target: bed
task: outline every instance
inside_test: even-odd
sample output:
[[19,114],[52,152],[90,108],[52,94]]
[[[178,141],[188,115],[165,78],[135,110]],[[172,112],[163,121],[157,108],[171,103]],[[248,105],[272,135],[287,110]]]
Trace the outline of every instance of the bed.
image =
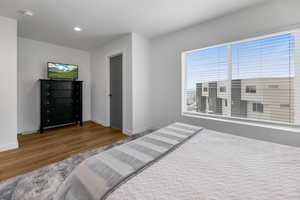
[[278,200],[300,200],[300,152],[299,148],[270,143],[221,133],[182,123],[175,123],[164,128],[128,143],[117,147],[90,158],[78,166],[66,180],[55,195],[56,200],[132,200],[165,200],[169,199],[176,200],[239,200],[243,199]]

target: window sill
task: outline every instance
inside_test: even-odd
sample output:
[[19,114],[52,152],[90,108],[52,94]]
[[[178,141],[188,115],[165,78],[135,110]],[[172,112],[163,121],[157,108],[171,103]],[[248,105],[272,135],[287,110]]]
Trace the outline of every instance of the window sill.
[[252,126],[264,128],[274,129],[279,130],[292,132],[296,133],[300,133],[300,127],[296,125],[291,125],[283,123],[266,122],[262,122],[257,120],[247,119],[232,117],[225,117],[216,115],[212,115],[203,113],[187,112],[182,112],[182,116],[186,117],[197,118],[202,119],[211,120],[228,123],[242,125]]

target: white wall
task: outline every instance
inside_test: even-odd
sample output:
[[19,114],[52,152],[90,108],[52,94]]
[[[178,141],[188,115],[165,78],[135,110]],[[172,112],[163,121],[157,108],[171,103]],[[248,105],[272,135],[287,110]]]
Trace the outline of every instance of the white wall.
[[92,120],[105,126],[109,126],[109,96],[108,98],[109,90],[108,92],[109,84],[109,72],[108,57],[116,54],[123,53],[123,87],[124,91],[123,96],[123,131],[128,134],[131,134],[133,130],[132,123],[132,87],[131,83],[132,71],[132,34],[128,34],[120,38],[109,43],[98,49],[93,50],[91,53],[91,68],[92,86],[91,84],[92,92],[91,100],[92,104]]
[[132,35],[132,77],[133,99],[132,105],[133,111],[133,133],[140,133],[147,130],[150,125],[150,99],[149,101],[150,95],[150,79],[149,75],[150,71],[149,69],[150,65],[150,57],[149,59],[150,51],[149,40],[138,34],[134,33]]
[[92,78],[92,119],[96,122],[108,126],[110,121],[109,116],[109,96],[108,98],[109,90],[109,61],[108,57],[116,54],[123,53],[123,123],[123,132],[129,135],[142,132],[148,129],[150,125],[149,118],[150,114],[149,109],[149,53],[149,42],[147,38],[135,33],[131,33],[116,40],[115,40],[100,48],[92,51],[91,56]]
[[181,52],[185,51],[243,39],[269,33],[291,29],[299,26],[300,22],[300,0],[288,0],[282,1],[270,1],[262,5],[237,12],[231,15],[201,24],[185,30],[165,35],[151,40],[150,80],[151,84],[150,88],[151,106],[151,124],[152,128],[157,128],[175,121],[182,121],[197,124],[209,128],[230,133],[288,144],[300,146],[300,134],[259,127],[255,127],[248,125],[238,125],[227,122],[216,121],[207,119],[196,119],[181,116]]
[[50,61],[79,65],[79,80],[83,80],[83,120],[86,121],[91,119],[91,101],[90,97],[91,93],[90,85],[90,56],[89,52],[64,47],[56,45],[23,38],[18,38],[18,132],[21,133],[33,132],[39,129],[40,121],[40,90],[39,79],[43,78],[47,78],[47,62]]
[[18,147],[17,136],[17,22],[12,19],[0,17],[0,62],[1,60],[0,72],[1,76],[0,81],[0,91],[1,95],[0,106],[0,122],[1,126],[0,139],[0,151],[2,151]]

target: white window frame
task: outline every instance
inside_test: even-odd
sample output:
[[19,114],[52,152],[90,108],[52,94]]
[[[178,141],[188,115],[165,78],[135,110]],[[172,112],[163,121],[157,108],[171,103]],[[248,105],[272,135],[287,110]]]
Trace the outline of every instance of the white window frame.
[[[252,41],[291,33],[295,36],[295,53],[299,55],[299,56],[295,56],[295,70],[294,85],[300,85],[300,33],[300,29],[296,29],[292,30],[273,33],[245,39],[206,47],[202,48],[184,51],[181,54],[181,103],[181,115],[187,117],[197,118],[204,119],[209,119],[219,121],[234,123],[249,125],[257,126],[267,128],[276,128],[274,129],[293,131],[300,132],[300,88],[294,87],[295,90],[294,99],[295,104],[294,123],[290,123],[260,119],[246,118],[235,117],[229,116],[222,116],[215,114],[204,113],[189,111],[186,110],[185,88],[187,84],[186,69],[186,54],[191,52],[224,46],[227,46],[228,48],[228,77],[231,81],[232,71],[232,65],[231,46],[239,43]],[[228,105],[231,105],[231,97],[228,100]],[[231,87],[227,88],[229,94],[231,92]]]

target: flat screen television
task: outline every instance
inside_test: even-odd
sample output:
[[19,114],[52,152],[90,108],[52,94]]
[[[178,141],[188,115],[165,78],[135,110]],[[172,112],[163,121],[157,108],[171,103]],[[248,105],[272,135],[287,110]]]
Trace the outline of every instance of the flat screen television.
[[78,66],[76,65],[68,64],[56,63],[52,62],[48,62],[47,67],[48,74],[48,78],[53,79],[70,79],[74,80],[78,79]]

